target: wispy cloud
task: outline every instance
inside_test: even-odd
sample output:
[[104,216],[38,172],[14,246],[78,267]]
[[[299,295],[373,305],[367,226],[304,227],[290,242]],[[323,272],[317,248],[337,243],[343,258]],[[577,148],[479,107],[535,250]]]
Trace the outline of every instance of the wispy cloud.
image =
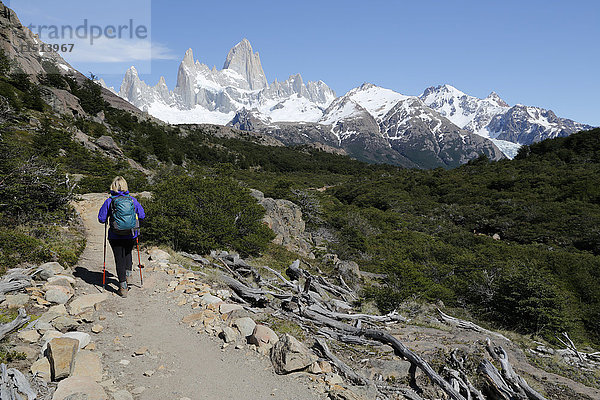
[[167,46],[160,43],[154,43],[148,40],[129,40],[101,38],[94,41],[93,46],[86,40],[69,40],[69,42],[74,43],[73,51],[60,54],[69,62],[104,63],[131,63],[143,61],[162,60],[172,60],[177,58],[171,50]]

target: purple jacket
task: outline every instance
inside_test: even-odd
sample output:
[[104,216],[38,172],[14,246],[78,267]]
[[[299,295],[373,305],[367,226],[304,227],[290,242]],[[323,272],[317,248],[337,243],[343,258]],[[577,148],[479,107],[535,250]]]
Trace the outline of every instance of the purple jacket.
[[[113,199],[109,197],[110,198],[106,199],[99,211],[98,216],[98,221],[103,224],[106,223],[109,216],[110,210],[110,205]],[[132,239],[138,237],[139,232],[137,229],[133,235],[118,235],[112,232],[112,228],[109,227],[108,239]],[[132,197],[136,213],[137,213],[139,220],[143,220],[145,217],[145,212],[143,208],[137,200],[133,197]],[[121,192],[115,192],[111,191],[111,196],[122,196],[129,195],[129,191]]]

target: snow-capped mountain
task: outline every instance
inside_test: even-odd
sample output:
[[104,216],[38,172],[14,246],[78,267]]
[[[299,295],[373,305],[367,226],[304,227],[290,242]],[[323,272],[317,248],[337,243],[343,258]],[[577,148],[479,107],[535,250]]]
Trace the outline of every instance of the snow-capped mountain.
[[236,112],[245,109],[258,109],[262,119],[269,122],[286,121],[296,121],[313,122],[321,118],[324,110],[337,96],[323,81],[304,83],[300,74],[294,75],[284,82],[275,81],[269,85],[261,64],[259,54],[254,52],[249,41],[244,39],[229,51],[222,70],[211,68],[195,60],[191,48],[187,51],[179,67],[176,86],[171,92],[162,76],[156,86],[149,86],[140,79],[133,66],[126,73],[118,94],[138,107],[163,120],[173,123],[207,123],[226,124],[232,120]]
[[187,51],[179,67],[176,86],[170,91],[163,76],[154,87],[141,81],[134,67],[127,70],[118,95],[159,119],[172,123],[213,123],[266,133],[287,144],[315,144],[343,150],[355,157],[374,162],[388,162],[408,166],[457,166],[482,153],[495,160],[507,155],[510,159],[515,156],[520,146],[551,137],[565,136],[589,126],[556,117],[552,111],[518,105],[511,107],[494,92],[482,99],[468,95],[449,85],[430,87],[420,96],[408,96],[371,84],[364,84],[339,97],[322,81],[305,83],[300,74],[290,76],[286,81],[268,84],[258,53],[254,52],[249,41],[244,39],[229,51],[222,69],[211,68],[195,60],[191,48]]
[[240,129],[256,131],[268,134],[287,144],[319,143],[328,146],[342,149],[354,157],[372,162],[387,162],[410,167],[417,167],[458,166],[481,154],[486,154],[490,159],[498,160],[504,157],[500,150],[489,140],[460,128],[439,113],[429,107],[420,99],[414,96],[407,96],[370,84],[364,84],[334,100],[324,112],[322,118],[315,123],[284,123],[270,124],[262,119],[259,112],[239,111],[230,125]]
[[517,105],[511,107],[494,92],[482,99],[468,95],[450,85],[439,86],[427,88],[420,97],[426,105],[437,111],[458,126],[470,132],[489,138],[509,156],[514,156],[521,145],[534,143],[545,139],[568,135],[581,130],[590,129],[591,126],[583,124],[567,119],[558,118],[552,111],[536,107]]

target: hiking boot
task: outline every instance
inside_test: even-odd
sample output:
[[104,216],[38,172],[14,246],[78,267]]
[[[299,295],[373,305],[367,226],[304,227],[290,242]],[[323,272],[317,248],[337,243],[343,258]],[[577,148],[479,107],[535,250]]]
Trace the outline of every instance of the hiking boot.
[[126,298],[128,293],[128,289],[126,288],[120,287],[117,292],[118,295],[124,298]]

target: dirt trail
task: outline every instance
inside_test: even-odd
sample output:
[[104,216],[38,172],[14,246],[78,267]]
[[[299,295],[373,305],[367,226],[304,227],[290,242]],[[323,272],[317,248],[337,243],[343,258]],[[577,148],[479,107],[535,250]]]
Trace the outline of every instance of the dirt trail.
[[[106,302],[102,303],[100,313],[105,319],[96,322],[105,328],[99,335],[92,334],[92,338],[101,354],[107,380],[114,379],[114,384],[106,384],[108,391],[125,388],[139,400],[200,399],[311,399],[324,398],[323,394],[317,393],[306,375],[301,374],[282,376],[275,375],[269,360],[246,348],[238,349],[231,347],[221,349],[221,341],[213,337],[190,328],[180,323],[182,317],[191,313],[189,306],[178,307],[170,294],[165,292],[168,281],[164,272],[144,272],[144,288],[139,286],[139,272],[134,267],[134,285],[125,299],[113,295],[116,288],[114,263],[110,248],[107,248],[107,271],[110,271],[108,290],[113,293]],[[97,222],[97,212],[106,196],[97,194],[87,194],[76,206],[83,220],[87,237],[87,246],[76,269],[78,292],[90,294],[101,291],[104,227]],[[134,351],[141,347],[148,347],[146,355],[133,357]],[[154,371],[150,378],[143,374],[147,371]],[[148,263],[144,253],[142,263]]]

